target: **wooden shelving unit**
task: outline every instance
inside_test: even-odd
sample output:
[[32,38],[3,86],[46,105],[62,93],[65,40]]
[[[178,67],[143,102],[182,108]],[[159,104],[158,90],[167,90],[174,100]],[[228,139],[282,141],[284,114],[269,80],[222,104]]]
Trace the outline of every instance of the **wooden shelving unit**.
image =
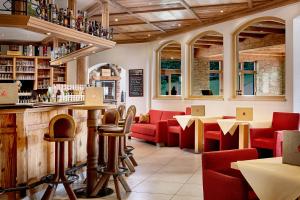
[[48,37],[60,39],[79,43],[83,43],[90,46],[86,47],[77,51],[73,52],[68,55],[52,61],[49,63],[52,65],[61,65],[70,61],[77,58],[85,56],[108,49],[113,48],[117,44],[113,41],[98,37],[82,32],[59,25],[34,17],[30,16],[18,15],[14,15],[0,14],[0,27],[13,27],[20,28],[28,30],[47,35]]
[[50,66],[50,57],[32,56],[16,56],[0,55],[0,82],[10,82],[16,80],[20,80],[22,84],[22,92],[18,95],[23,97],[27,96],[31,96],[32,90],[37,90],[41,91],[41,93],[45,92],[48,87],[53,86],[53,84],[67,84],[67,68],[65,64],[59,67],[54,67]]
[[62,66],[55,68],[53,68],[53,84],[66,84],[67,82],[67,69],[66,65],[62,65]]
[[71,53],[65,56],[61,57],[58,59],[50,61],[50,65],[58,66],[73,60],[76,60],[77,58],[87,56],[92,54],[95,53],[99,52],[101,50],[97,47],[93,46],[88,46],[86,47]]

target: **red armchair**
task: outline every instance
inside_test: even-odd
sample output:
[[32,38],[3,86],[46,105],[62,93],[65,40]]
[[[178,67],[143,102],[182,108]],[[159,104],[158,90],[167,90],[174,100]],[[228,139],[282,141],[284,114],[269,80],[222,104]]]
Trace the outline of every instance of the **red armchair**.
[[[205,152],[212,151],[224,150],[237,149],[238,147],[238,139],[239,141],[238,134],[238,130],[237,128],[236,132],[232,135],[228,133],[225,136],[222,132],[222,131],[219,126],[218,123],[204,123],[204,150]],[[223,119],[233,119],[236,117],[230,116],[224,116]]]
[[239,150],[232,150],[213,152],[204,152],[202,158],[203,187],[204,200],[250,200],[258,199],[255,194],[242,175],[239,171],[231,168],[231,163],[237,161],[244,160],[257,159],[258,157],[256,149],[243,149]]
[[299,113],[292,113],[274,112],[273,115],[272,123],[272,127],[268,128],[250,128],[250,138],[251,146],[252,148],[263,149],[267,149],[272,150],[273,156],[282,156],[282,130],[299,130]]
[[[186,127],[186,128],[184,131],[179,124],[176,119],[169,119],[168,122],[168,146],[179,146],[181,149],[186,148],[194,148],[194,138],[195,136],[194,132],[195,128],[195,124],[193,123],[190,127]],[[187,106],[185,115],[190,115],[191,113],[191,108]]]
[[186,114],[184,112],[174,111],[149,110],[149,114],[150,122],[148,123],[138,123],[132,124],[131,128],[131,132],[130,136],[133,137],[146,140],[146,141],[158,143],[156,144],[163,146],[168,143],[167,142],[167,134],[168,130],[167,121],[168,119],[172,119],[174,115],[182,115]]

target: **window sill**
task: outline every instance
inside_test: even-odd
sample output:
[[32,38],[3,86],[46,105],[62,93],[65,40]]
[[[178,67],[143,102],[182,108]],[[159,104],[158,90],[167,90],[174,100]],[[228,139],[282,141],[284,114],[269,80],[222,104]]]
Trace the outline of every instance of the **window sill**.
[[215,96],[211,95],[213,96],[190,96],[186,98],[183,99],[188,100],[213,100],[220,101],[224,101],[224,97],[222,96]]
[[154,100],[182,100],[183,99],[182,96],[157,96],[155,97],[151,98]]
[[251,96],[242,95],[238,96],[234,96],[228,100],[235,101],[283,101],[281,102],[287,101],[285,96]]

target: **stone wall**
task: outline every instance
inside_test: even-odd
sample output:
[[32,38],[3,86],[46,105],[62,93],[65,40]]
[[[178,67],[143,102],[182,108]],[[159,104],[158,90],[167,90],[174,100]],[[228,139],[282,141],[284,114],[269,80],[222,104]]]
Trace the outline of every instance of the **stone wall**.
[[285,57],[273,56],[268,56],[248,55],[240,55],[240,61],[243,62],[256,62],[257,64],[256,84],[257,88],[256,95],[259,96],[268,96],[281,95],[285,94],[285,69],[284,65],[285,61]]
[[194,81],[191,81],[191,92],[192,96],[197,96],[202,95],[201,90],[209,89],[209,59],[202,57],[198,58],[194,58],[193,63],[191,70],[191,79]]

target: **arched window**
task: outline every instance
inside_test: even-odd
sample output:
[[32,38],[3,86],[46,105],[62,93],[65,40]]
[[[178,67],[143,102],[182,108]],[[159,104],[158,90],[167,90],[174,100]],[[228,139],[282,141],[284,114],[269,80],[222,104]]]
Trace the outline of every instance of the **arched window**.
[[285,100],[285,24],[284,20],[273,17],[263,17],[251,21],[241,26],[233,35],[233,39],[234,43],[233,47],[233,63],[234,81],[233,98],[241,99],[276,100]]
[[166,43],[159,48],[156,53],[157,59],[157,65],[156,69],[157,73],[157,97],[180,97],[181,95],[182,72],[181,67],[181,44],[175,41],[171,41],[167,43]]
[[188,97],[192,99],[217,99],[222,98],[223,92],[223,38],[222,34],[215,31],[208,31],[198,35],[190,41],[189,46],[189,53],[190,59],[188,77],[189,82],[188,93]]

